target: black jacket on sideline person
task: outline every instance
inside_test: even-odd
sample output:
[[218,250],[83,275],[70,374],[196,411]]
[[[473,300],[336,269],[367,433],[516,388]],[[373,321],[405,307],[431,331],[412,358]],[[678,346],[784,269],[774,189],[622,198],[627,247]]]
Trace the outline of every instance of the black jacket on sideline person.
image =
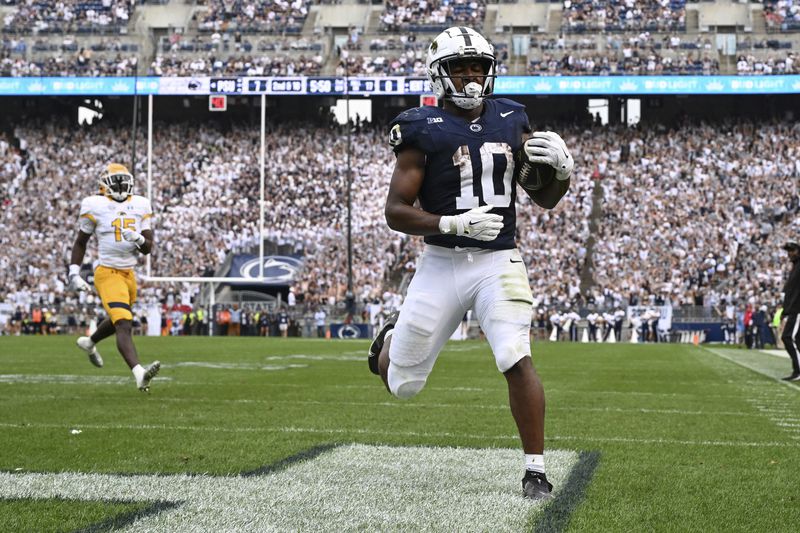
[[783,315],[792,314],[796,314],[800,313],[800,261],[794,262],[788,278],[784,288],[785,298],[784,296],[783,311]]

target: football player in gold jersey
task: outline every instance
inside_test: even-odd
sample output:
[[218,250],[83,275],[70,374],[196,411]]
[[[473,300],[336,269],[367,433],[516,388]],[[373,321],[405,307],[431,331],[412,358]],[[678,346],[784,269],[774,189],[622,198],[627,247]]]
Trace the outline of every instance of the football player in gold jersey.
[[77,345],[88,354],[91,363],[98,367],[103,367],[103,361],[96,348],[96,344],[115,333],[117,348],[134,375],[137,387],[142,391],[148,392],[150,381],[160,370],[160,362],[156,361],[145,367],[140,364],[132,336],[132,306],[136,299],[136,281],[133,270],[139,254],[149,254],[153,248],[152,211],[150,201],[146,198],[133,194],[133,177],[123,165],[112,163],[106,167],[100,178],[100,194],[84,198],[81,204],[77,235],[72,250],[69,271],[69,290],[86,291],[91,288],[79,273],[90,237],[95,233],[98,243],[99,261],[94,273],[94,284],[108,316],[98,326],[97,330],[89,337],[79,337]]

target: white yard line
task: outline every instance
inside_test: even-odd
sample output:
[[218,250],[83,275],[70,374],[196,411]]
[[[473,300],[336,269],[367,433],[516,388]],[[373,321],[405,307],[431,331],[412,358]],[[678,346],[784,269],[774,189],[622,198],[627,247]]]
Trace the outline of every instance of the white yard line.
[[[153,430],[231,433],[302,433],[332,435],[362,435],[387,438],[400,437],[427,438],[449,438],[480,441],[507,440],[516,442],[520,438],[515,434],[472,434],[444,432],[391,431],[356,428],[328,428],[288,426],[280,427],[253,427],[187,426],[128,424],[83,424],[79,423],[69,424],[33,423],[18,424],[12,423],[0,423],[0,427],[11,429],[63,429],[67,431],[71,429],[80,429],[84,434],[91,430],[120,430],[149,431]],[[545,440],[566,441],[584,441],[588,442],[702,446],[739,447],[799,447],[791,443],[763,441],[724,441],[657,438],[598,437],[575,435],[547,435]]]
[[[415,403],[393,400],[378,402],[368,401],[358,402],[352,401],[312,400],[248,399],[194,398],[159,397],[157,401],[168,403],[197,403],[273,405],[277,404],[362,407],[384,407],[408,409],[458,409],[465,408],[464,404],[445,403]],[[660,414],[688,416],[722,416],[745,417],[761,417],[759,413],[740,411],[720,411],[665,409],[598,407],[549,406],[548,411],[648,414]],[[85,401],[84,397],[66,397],[62,395],[20,394],[15,396],[15,401],[19,402],[28,400],[41,401],[67,400],[78,401]],[[504,412],[509,410],[509,406],[505,404],[488,405],[484,404],[469,405],[469,409],[480,410],[500,411]]]

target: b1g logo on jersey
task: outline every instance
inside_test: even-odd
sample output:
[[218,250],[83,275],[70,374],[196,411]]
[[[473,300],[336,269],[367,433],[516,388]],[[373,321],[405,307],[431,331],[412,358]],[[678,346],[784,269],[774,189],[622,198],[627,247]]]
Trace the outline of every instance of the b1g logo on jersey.
[[427,119],[427,123],[430,124],[440,123],[444,123],[444,121],[442,117],[428,117]]

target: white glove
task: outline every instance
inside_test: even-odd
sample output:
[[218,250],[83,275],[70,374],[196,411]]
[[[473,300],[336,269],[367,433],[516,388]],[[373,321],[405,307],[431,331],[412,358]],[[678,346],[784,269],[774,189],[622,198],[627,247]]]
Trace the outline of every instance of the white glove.
[[122,235],[123,239],[129,242],[134,242],[137,247],[141,247],[145,242],[144,236],[137,232],[133,230],[127,228],[122,230]]
[[553,167],[556,171],[555,178],[562,181],[570,178],[574,165],[574,161],[563,140],[556,132],[545,131],[547,132],[534,132],[532,137],[525,142],[524,149],[529,161],[533,163],[541,163]]
[[482,241],[490,241],[495,239],[503,228],[503,217],[499,215],[489,213],[493,206],[487,205],[478,208],[474,208],[462,214],[451,216],[441,216],[439,223],[439,228],[442,234],[454,234],[458,236],[463,236]]
[[89,291],[91,288],[89,284],[81,277],[79,273],[80,269],[80,265],[73,265],[75,264],[69,266],[69,273],[68,280],[69,278],[68,290],[72,291],[79,292]]

